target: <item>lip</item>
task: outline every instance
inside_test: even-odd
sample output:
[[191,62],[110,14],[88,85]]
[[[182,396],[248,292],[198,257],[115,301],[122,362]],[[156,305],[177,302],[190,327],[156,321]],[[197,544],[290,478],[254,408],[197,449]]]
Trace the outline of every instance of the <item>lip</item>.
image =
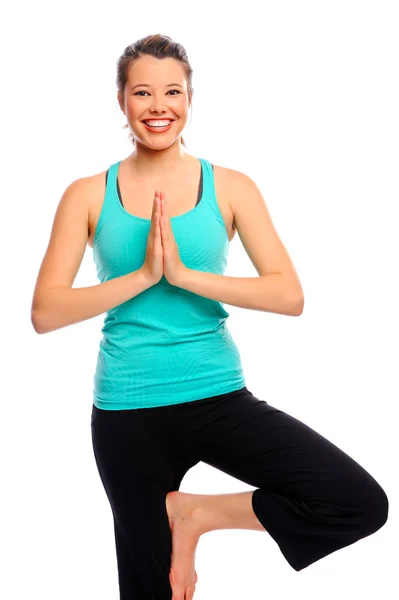
[[168,131],[172,127],[174,120],[170,119],[169,121],[170,121],[169,125],[157,131],[157,130],[150,128],[143,120],[142,122],[144,126],[149,132],[153,133],[157,134],[156,133],[160,134]]

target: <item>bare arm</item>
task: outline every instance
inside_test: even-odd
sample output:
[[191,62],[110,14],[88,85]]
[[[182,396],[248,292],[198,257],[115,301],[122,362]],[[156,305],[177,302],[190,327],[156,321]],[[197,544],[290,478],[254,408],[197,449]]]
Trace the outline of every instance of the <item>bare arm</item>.
[[232,277],[185,268],[180,275],[181,280],[175,284],[196,294],[239,307],[292,316],[302,315],[304,304],[304,293],[293,263],[277,232],[264,199],[257,185],[247,175],[235,170],[216,167],[219,180],[229,199],[234,215],[234,221],[243,246],[258,274],[258,277]]
[[37,333],[47,333],[97,316],[125,302],[150,287],[143,275],[141,269],[136,271],[93,286],[73,289],[65,286],[56,286],[47,290],[40,305],[40,312],[32,312],[32,323]]
[[93,187],[89,177],[74,181],[66,190],[61,199],[55,216],[49,243],[38,276],[34,292],[31,311],[32,325],[37,333],[45,333],[95,317],[127,301],[152,285],[147,279],[141,269],[93,286],[73,289],[72,286],[82,261],[87,243],[88,229],[88,210],[90,194]]
[[280,273],[272,273],[261,275],[257,277],[233,277],[185,268],[177,285],[182,288],[199,295],[238,307],[290,316],[298,316],[302,314],[303,306],[303,299],[299,296],[297,284],[291,276]]

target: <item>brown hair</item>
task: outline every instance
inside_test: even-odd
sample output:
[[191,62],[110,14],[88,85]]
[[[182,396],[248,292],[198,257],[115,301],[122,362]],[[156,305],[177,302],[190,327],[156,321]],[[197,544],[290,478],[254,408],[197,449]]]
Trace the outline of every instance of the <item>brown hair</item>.
[[[192,78],[193,70],[190,66],[186,52],[183,46],[179,43],[175,42],[168,36],[159,34],[145,36],[132,44],[126,47],[117,62],[117,74],[116,83],[119,95],[123,97],[124,91],[128,76],[128,71],[131,64],[143,55],[149,55],[159,59],[170,57],[177,59],[182,63],[187,80],[189,101],[191,106],[192,97],[194,90],[192,86]],[[132,143],[135,144],[135,136],[131,132],[129,136]],[[183,138],[181,136],[181,143],[185,146]],[[122,128],[127,128],[129,124],[125,124]]]

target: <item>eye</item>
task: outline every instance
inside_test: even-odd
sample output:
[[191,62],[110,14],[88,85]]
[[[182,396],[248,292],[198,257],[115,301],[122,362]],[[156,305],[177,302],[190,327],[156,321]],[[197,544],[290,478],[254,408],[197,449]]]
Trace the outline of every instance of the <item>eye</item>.
[[[145,90],[141,90],[137,92],[133,95],[136,95],[144,93],[149,93]],[[173,91],[178,93],[179,95],[181,92],[179,90],[175,89],[171,90],[170,89],[168,93],[169,93]],[[175,95],[174,93],[173,95]]]

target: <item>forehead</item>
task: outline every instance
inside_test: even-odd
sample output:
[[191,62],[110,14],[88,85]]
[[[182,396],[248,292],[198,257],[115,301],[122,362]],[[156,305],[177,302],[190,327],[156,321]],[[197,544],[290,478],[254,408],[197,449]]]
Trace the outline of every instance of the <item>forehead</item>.
[[128,79],[132,84],[136,81],[150,84],[155,83],[159,83],[180,82],[183,86],[185,78],[184,70],[181,62],[176,59],[169,57],[163,59],[159,59],[151,56],[145,55],[133,61],[129,68]]

